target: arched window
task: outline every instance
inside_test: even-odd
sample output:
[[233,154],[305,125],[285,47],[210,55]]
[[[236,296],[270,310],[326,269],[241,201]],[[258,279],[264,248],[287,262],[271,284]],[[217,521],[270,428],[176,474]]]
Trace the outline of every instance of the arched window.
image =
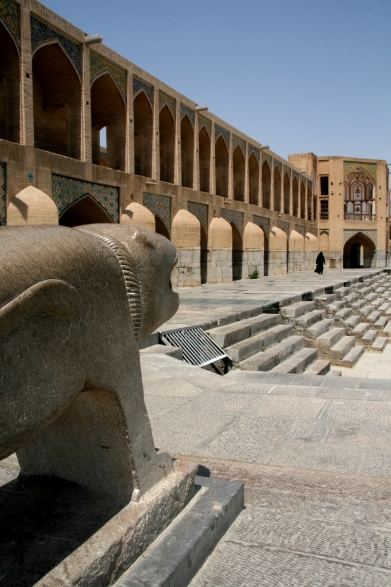
[[344,183],[344,199],[346,205],[345,220],[365,220],[370,221],[376,219],[375,185],[373,179],[370,175],[364,168],[357,166],[357,168],[348,175]]
[[274,170],[274,210],[278,212],[281,212],[281,177],[280,172],[278,167],[276,166]]
[[134,165],[135,173],[142,176],[151,177],[152,173],[152,148],[153,126],[153,116],[151,104],[145,93],[141,91],[134,100]]
[[233,179],[234,195],[234,199],[243,202],[244,200],[245,176],[245,161],[243,153],[241,147],[238,145],[233,152]]
[[254,153],[251,154],[248,160],[249,182],[249,200],[250,204],[258,205],[259,189],[259,166],[258,161]]
[[0,43],[1,49],[0,72],[0,139],[2,139],[14,142],[19,142],[20,92],[20,72],[19,55],[14,41],[4,26],[0,22]]
[[160,179],[165,182],[174,183],[175,140],[175,122],[170,110],[166,104],[161,110],[159,115],[160,145]]
[[269,166],[267,162],[265,161],[262,166],[262,192],[263,204],[262,204],[264,208],[270,209],[271,205],[271,174]]
[[199,132],[199,161],[200,187],[200,191],[206,192],[210,192],[210,167],[211,145],[210,137],[204,125]]
[[220,135],[217,140],[215,146],[215,164],[216,186],[216,194],[223,197],[228,198],[228,180],[229,158],[228,149],[225,141],[222,135]]
[[188,116],[186,114],[181,121],[181,157],[182,179],[182,186],[190,188],[193,188],[193,172],[194,150],[194,131],[193,126]]
[[290,214],[290,180],[287,172],[284,175],[284,214]]

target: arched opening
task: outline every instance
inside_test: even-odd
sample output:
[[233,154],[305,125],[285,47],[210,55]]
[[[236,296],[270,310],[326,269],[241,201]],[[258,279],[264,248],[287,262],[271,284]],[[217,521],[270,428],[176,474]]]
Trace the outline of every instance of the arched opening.
[[243,260],[243,272],[245,267],[246,269],[245,276],[250,276],[257,272],[259,278],[264,275],[264,258],[265,244],[264,231],[258,226],[251,222],[248,222],[245,228],[243,242],[244,247]]
[[371,268],[376,250],[375,244],[367,237],[362,233],[359,232],[349,239],[344,246],[343,259],[343,268],[358,268],[362,267]]
[[359,166],[349,174],[344,183],[344,220],[371,221],[376,220],[376,189],[374,179],[362,168]]
[[242,150],[239,145],[233,150],[233,179],[234,199],[238,201],[244,202],[245,176],[245,161],[244,156]]
[[59,221],[58,218],[58,208],[52,199],[46,194],[33,186],[28,186],[22,190],[15,196],[10,201],[7,212],[7,225],[41,225],[45,224],[52,225],[57,225]]
[[275,167],[274,172],[274,210],[278,212],[281,212],[281,176],[278,167]]
[[288,269],[288,272],[297,272],[306,270],[305,261],[305,247],[304,238],[298,231],[292,230],[289,237]]
[[290,214],[290,180],[287,172],[284,175],[284,214]]
[[88,224],[103,223],[113,223],[112,219],[106,212],[90,195],[86,195],[66,209],[61,216],[59,220],[60,225],[71,227]]
[[60,46],[56,43],[37,50],[33,57],[33,93],[34,115],[34,147],[76,159],[80,158],[81,106],[81,86],[79,78],[72,64]]
[[242,238],[239,231],[235,225],[231,222],[232,232],[232,280],[238,280],[242,279],[243,252],[243,245]]
[[201,242],[200,240],[201,247],[200,256],[200,260],[201,268],[200,266],[201,280],[201,284],[207,283],[208,273],[208,243],[207,234],[205,230],[201,224],[200,230],[201,232]]
[[322,231],[319,236],[319,245],[320,251],[324,252],[329,250],[329,233],[325,231]]
[[174,183],[174,179],[175,175],[174,171],[175,151],[175,124],[174,119],[167,105],[165,105],[161,110],[159,116],[160,156],[160,179],[165,182]]
[[151,105],[145,93],[142,91],[135,97],[133,106],[134,110],[134,165],[135,173],[142,176],[151,177],[152,173],[152,149],[153,127],[153,114]]
[[262,166],[262,191],[263,207],[269,209],[271,208],[271,174],[269,166],[267,162],[265,161]]
[[200,185],[200,191],[206,192],[210,193],[210,166],[211,144],[210,138],[208,133],[205,127],[202,127],[199,133],[199,163]]
[[155,232],[163,236],[169,240],[171,240],[170,237],[169,231],[164,223],[158,215],[156,215],[155,218]]
[[107,127],[103,127],[99,132],[100,154],[99,166],[109,167],[107,153]]
[[181,158],[182,180],[182,186],[190,188],[193,188],[193,173],[194,151],[194,131],[193,126],[188,116],[186,114],[181,121]]
[[293,216],[299,217],[299,206],[298,187],[298,183],[296,178],[294,176],[292,183],[292,190],[293,210]]
[[252,152],[248,160],[249,182],[249,203],[254,205],[258,205],[259,189],[259,165],[256,156]]
[[215,147],[215,165],[216,187],[216,194],[223,197],[228,198],[228,181],[229,159],[229,155],[227,146],[224,139],[222,135],[220,135],[216,142]]
[[[94,164],[99,165],[102,158],[107,162],[107,166],[111,168],[124,171],[125,167],[126,116],[125,104],[120,91],[117,85],[109,73],[105,73],[96,79],[93,83],[91,89],[91,115],[92,137],[92,160]],[[101,151],[100,136],[100,131],[106,126],[106,151]]]
[[172,242],[177,250],[177,263],[172,274],[172,281],[174,286],[184,287],[187,286],[199,286],[201,282],[201,225],[199,220],[191,213],[184,209],[180,209],[173,219],[172,228]]
[[310,270],[314,270],[316,263],[316,258],[319,251],[325,252],[328,250],[326,249],[319,248],[319,243],[318,238],[314,235],[310,233],[306,233],[305,240],[305,249],[306,265],[306,269]]
[[19,142],[20,95],[20,68],[18,51],[12,38],[1,22],[0,25],[0,44],[1,48],[0,73],[0,138],[6,140],[14,142]]
[[309,221],[313,221],[312,206],[312,189],[310,185],[308,185],[307,188],[307,217]]
[[153,232],[155,231],[155,218],[153,214],[149,209],[142,205],[136,202],[133,202],[126,207],[121,216],[121,224],[126,224],[135,225],[144,228]]
[[301,182],[300,191],[300,217],[303,219],[305,219],[305,187],[304,182]]
[[268,271],[269,275],[287,274],[288,265],[288,242],[287,235],[284,231],[274,225],[270,231],[269,240]]
[[222,218],[213,218],[209,226],[208,235],[208,282],[232,282],[232,229],[230,224]]

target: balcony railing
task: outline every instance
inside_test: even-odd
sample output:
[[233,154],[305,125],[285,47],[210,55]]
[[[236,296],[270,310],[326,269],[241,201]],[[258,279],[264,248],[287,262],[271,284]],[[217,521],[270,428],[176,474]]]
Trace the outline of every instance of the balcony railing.
[[344,217],[345,220],[362,221],[376,221],[376,215],[366,214],[345,214]]

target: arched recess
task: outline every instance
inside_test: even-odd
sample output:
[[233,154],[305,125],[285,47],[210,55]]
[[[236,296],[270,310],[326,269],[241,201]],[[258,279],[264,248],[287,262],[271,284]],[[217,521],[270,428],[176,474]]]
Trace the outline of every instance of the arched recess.
[[155,232],[163,236],[169,240],[171,240],[169,231],[168,230],[166,226],[162,220],[157,214],[155,217]]
[[300,217],[303,219],[305,219],[305,207],[306,201],[305,196],[306,198],[305,191],[305,187],[304,182],[301,182],[300,189]]
[[232,233],[232,279],[233,281],[242,279],[243,255],[243,243],[242,238],[239,231],[233,222],[231,223]]
[[288,252],[288,241],[286,233],[274,225],[270,231],[269,238],[268,270],[268,274],[271,275],[283,274],[287,273]]
[[199,132],[199,163],[200,185],[200,191],[206,192],[210,193],[210,167],[211,145],[211,141],[209,135],[204,125]]
[[259,166],[258,161],[254,153],[251,154],[248,160],[249,182],[249,203],[254,205],[258,205],[259,191]]
[[253,274],[257,270],[260,277],[264,275],[265,236],[263,229],[251,222],[248,222],[245,228],[243,242],[244,251],[243,256],[243,266],[246,270],[245,276]]
[[208,235],[208,282],[232,282],[232,229],[229,223],[224,218],[213,218],[209,226]]
[[182,186],[190,188],[193,188],[193,179],[194,157],[194,128],[187,114],[181,119],[181,158],[182,180]]
[[290,214],[290,180],[287,172],[285,172],[284,177],[284,185],[283,190],[284,188],[284,197],[283,195],[284,203],[284,214]]
[[[319,242],[317,237],[310,233],[306,233],[305,240],[305,251],[306,265],[306,269],[310,270],[314,270],[316,263],[316,258],[320,250],[323,250],[319,246]],[[327,251],[327,249],[324,250]]]
[[10,201],[7,212],[7,225],[57,225],[59,221],[58,209],[53,200],[46,194],[33,186],[28,186],[21,191],[15,196]]
[[305,245],[304,241],[304,237],[298,232],[294,230],[292,230],[290,234],[289,241],[289,252],[300,251],[304,251]]
[[144,91],[140,91],[140,93],[135,97],[133,105],[134,111],[134,165],[135,173],[142,176],[151,177],[152,173],[152,151],[153,129],[153,114],[151,104]]
[[159,126],[160,148],[160,179],[165,182],[174,183],[175,172],[174,174],[175,167],[174,165],[175,157],[175,122],[170,110],[166,104],[161,110],[159,114]]
[[174,286],[184,287],[185,286],[198,286],[201,282],[201,225],[198,219],[187,210],[182,209],[175,215],[172,226],[172,241],[177,249],[178,262],[173,271],[172,280]]
[[0,23],[0,43],[1,49],[0,72],[0,139],[16,142],[20,140],[19,126],[20,122],[20,65],[19,54],[14,41],[2,23]]
[[146,229],[151,231],[155,231],[155,218],[153,214],[149,209],[142,205],[136,202],[133,202],[126,207],[121,216],[121,224],[126,224],[135,225]]
[[325,231],[321,231],[319,237],[319,247],[320,251],[324,252],[329,250],[329,233]]
[[234,199],[238,201],[244,202],[245,180],[245,159],[241,148],[238,144],[233,153],[233,181]]
[[269,166],[266,160],[262,166],[262,191],[263,207],[269,209],[271,208],[271,174]]
[[304,251],[305,247],[304,238],[298,231],[292,230],[289,237],[288,262],[288,272],[297,272],[306,270],[305,259],[305,253]]
[[61,216],[59,222],[60,225],[71,227],[87,224],[104,223],[113,223],[112,219],[106,212],[91,196],[87,194],[66,209]]
[[215,165],[216,187],[216,194],[223,197],[228,198],[228,182],[229,160],[229,155],[227,146],[225,141],[222,135],[220,135],[217,140],[215,146]]
[[200,221],[192,214],[189,211],[182,209],[175,215],[172,226],[172,243],[179,249],[187,249],[200,248]]
[[356,268],[363,267],[368,268],[372,267],[373,262],[376,251],[376,246],[371,239],[359,231],[347,241],[344,247],[343,258],[343,268]]
[[276,166],[274,170],[274,210],[278,212],[281,212],[281,177],[280,172],[278,167]]
[[309,221],[314,221],[313,215],[312,212],[312,187],[309,185],[307,185],[307,217]]
[[33,99],[34,121],[34,146],[39,149],[78,159],[80,158],[81,117],[81,85],[80,80],[72,63],[58,43],[54,43],[40,48],[34,54],[32,63],[33,73]]
[[[107,166],[115,169],[125,171],[126,125],[126,110],[124,101],[121,93],[115,81],[109,73],[104,73],[95,80],[91,87],[91,115],[92,137],[92,159],[94,164],[99,165],[102,157],[107,162]],[[100,130],[106,127],[107,142],[106,152],[101,152],[100,135]]]
[[294,177],[292,183],[292,190],[293,210],[293,216],[299,217],[299,206],[298,183],[296,177]]

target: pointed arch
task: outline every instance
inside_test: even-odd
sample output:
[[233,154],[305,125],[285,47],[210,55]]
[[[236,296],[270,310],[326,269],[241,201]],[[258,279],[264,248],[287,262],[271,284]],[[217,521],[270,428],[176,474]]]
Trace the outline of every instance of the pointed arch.
[[245,159],[240,145],[237,145],[233,152],[232,160],[233,168],[233,183],[234,199],[238,201],[244,202],[245,180]]
[[298,182],[295,176],[292,182],[292,190],[293,210],[293,216],[298,217],[299,217],[299,201]]
[[262,205],[264,208],[271,209],[271,175],[270,168],[267,161],[264,161],[262,168],[262,198],[263,202]]
[[102,207],[87,193],[85,196],[75,202],[64,211],[60,217],[59,224],[70,227],[78,226],[87,224],[104,223],[113,223],[112,219]]
[[376,245],[368,236],[359,231],[349,239],[344,245],[343,260],[343,268],[354,268],[363,267],[368,268],[372,267],[376,250]]
[[59,44],[56,42],[39,48],[34,54],[32,62],[33,72],[34,141],[34,147],[76,159],[80,158],[81,118],[81,83],[73,64]]
[[165,182],[174,183],[175,173],[175,121],[169,108],[166,103],[160,111],[159,116],[160,162],[160,179]]
[[200,247],[201,236],[200,229],[201,226],[199,220],[189,211],[182,209],[178,211],[173,220],[172,229],[172,243],[178,248],[187,249]]
[[254,153],[251,153],[248,159],[249,183],[249,203],[254,205],[258,205],[259,191],[259,166],[258,161]]
[[199,132],[199,169],[200,191],[206,192],[210,193],[210,168],[211,146],[211,142],[210,137],[207,130],[204,125]]
[[223,218],[213,218],[209,226],[208,235],[208,251],[207,255],[208,261],[208,282],[232,282],[232,229],[230,224]]
[[193,188],[194,151],[194,129],[192,124],[188,115],[186,114],[181,121],[181,158],[182,180],[182,186],[190,188]]
[[307,186],[307,218],[309,221],[313,221],[312,202],[312,187],[309,183]]
[[59,223],[58,210],[56,205],[52,199],[46,194],[33,186],[28,186],[22,190],[15,196],[10,201],[7,212],[7,225],[56,225]]
[[134,99],[133,105],[134,113],[134,165],[135,173],[147,177],[151,177],[152,173],[152,157],[153,135],[153,113],[150,101],[144,91],[140,90]]
[[320,251],[324,252],[329,250],[329,233],[325,231],[321,231],[319,237],[319,245]]
[[184,209],[180,209],[174,217],[172,225],[172,241],[177,249],[177,255],[178,259],[177,264],[173,271],[172,276],[173,285],[181,287],[188,286],[199,286],[201,282],[202,264],[202,259],[201,242],[202,238],[200,221],[190,212]]
[[155,218],[153,214],[149,209],[142,205],[136,202],[133,202],[126,207],[121,216],[121,224],[126,224],[135,225],[146,229],[151,231],[155,231]]
[[155,232],[163,236],[169,240],[171,240],[170,238],[170,234],[166,226],[161,218],[157,215],[155,217]]
[[232,280],[234,281],[242,279],[243,253],[243,241],[240,233],[234,223],[231,223],[232,235]]
[[278,167],[277,165],[274,169],[274,210],[278,212],[281,212],[281,175]]
[[19,142],[20,138],[19,126],[20,124],[20,57],[14,40],[7,30],[4,25],[0,21],[0,43],[2,55],[0,62],[0,139],[2,139],[14,142]]
[[222,135],[220,135],[217,140],[215,146],[215,164],[216,186],[216,194],[226,198],[228,197],[228,182],[229,160],[229,154],[227,146],[225,141]]
[[306,202],[305,185],[303,181],[302,180],[300,187],[300,218],[305,219],[305,206]]
[[284,214],[290,214],[290,179],[287,172],[285,172],[284,177],[284,187],[283,185],[284,193],[283,197],[284,205]]

